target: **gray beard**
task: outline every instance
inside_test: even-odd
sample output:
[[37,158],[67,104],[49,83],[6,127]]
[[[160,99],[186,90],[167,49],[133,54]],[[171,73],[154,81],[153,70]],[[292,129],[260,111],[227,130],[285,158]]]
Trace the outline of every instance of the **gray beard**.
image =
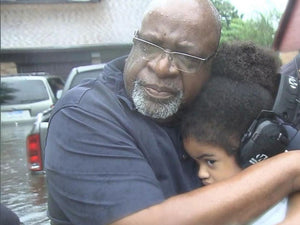
[[141,85],[141,82],[135,80],[134,87],[132,94],[132,98],[135,106],[138,111],[139,112],[144,115],[156,119],[165,119],[175,114],[178,110],[182,102],[183,96],[183,91],[179,91],[178,94],[170,99],[166,100],[159,100],[151,98],[146,94],[144,89]]

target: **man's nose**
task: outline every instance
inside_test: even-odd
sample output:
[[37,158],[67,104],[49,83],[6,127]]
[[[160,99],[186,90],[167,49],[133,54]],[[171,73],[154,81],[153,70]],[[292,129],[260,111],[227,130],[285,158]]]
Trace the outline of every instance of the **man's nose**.
[[199,178],[202,179],[206,179],[210,177],[208,176],[210,176],[208,171],[205,166],[199,166],[198,175]]
[[166,54],[165,52],[158,55],[157,56],[157,57],[149,62],[150,67],[151,67],[159,77],[168,77],[175,76],[179,74],[179,72],[175,65],[173,64],[171,56],[167,53]]

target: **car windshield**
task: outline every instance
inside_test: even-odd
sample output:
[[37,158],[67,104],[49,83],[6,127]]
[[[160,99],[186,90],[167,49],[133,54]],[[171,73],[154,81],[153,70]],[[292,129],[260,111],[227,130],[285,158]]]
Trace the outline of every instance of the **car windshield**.
[[20,104],[32,103],[41,101],[46,100],[50,99],[49,98],[46,88],[44,84],[41,80],[2,80],[1,83],[1,104],[5,105]]
[[49,78],[47,79],[50,86],[55,96],[56,96],[58,90],[62,90],[64,86],[64,81],[60,79],[55,77],[56,78]]

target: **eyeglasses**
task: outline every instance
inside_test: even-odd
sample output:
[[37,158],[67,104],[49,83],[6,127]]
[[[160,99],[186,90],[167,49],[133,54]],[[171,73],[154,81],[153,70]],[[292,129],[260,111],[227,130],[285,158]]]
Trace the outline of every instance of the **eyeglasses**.
[[138,37],[138,32],[135,32],[135,35],[133,39],[134,45],[136,47],[141,51],[143,55],[143,59],[148,61],[153,59],[162,54],[167,54],[169,59],[171,62],[173,66],[174,66],[180,71],[188,73],[195,73],[199,71],[200,65],[208,60],[215,55],[215,52],[211,55],[206,58],[203,58],[184,53],[178,52],[173,52],[166,49],[153,43]]

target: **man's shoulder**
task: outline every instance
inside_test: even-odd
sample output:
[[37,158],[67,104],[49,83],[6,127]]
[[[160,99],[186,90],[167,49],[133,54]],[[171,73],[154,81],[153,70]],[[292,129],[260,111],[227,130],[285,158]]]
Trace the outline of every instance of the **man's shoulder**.
[[98,79],[89,81],[81,84],[68,91],[56,104],[54,110],[58,111],[65,108],[74,108],[81,109],[87,112],[98,112],[104,107],[113,110],[114,106],[119,102],[117,94],[110,88],[98,78]]
[[127,97],[124,85],[123,76],[123,69],[126,57],[124,56],[116,59],[106,64],[101,74],[95,79],[86,81],[81,83],[75,87],[69,90],[57,103],[55,108],[58,108],[70,106],[74,106],[78,107],[82,106],[87,109],[92,108],[96,105],[102,104],[109,105],[117,100],[121,96]]

